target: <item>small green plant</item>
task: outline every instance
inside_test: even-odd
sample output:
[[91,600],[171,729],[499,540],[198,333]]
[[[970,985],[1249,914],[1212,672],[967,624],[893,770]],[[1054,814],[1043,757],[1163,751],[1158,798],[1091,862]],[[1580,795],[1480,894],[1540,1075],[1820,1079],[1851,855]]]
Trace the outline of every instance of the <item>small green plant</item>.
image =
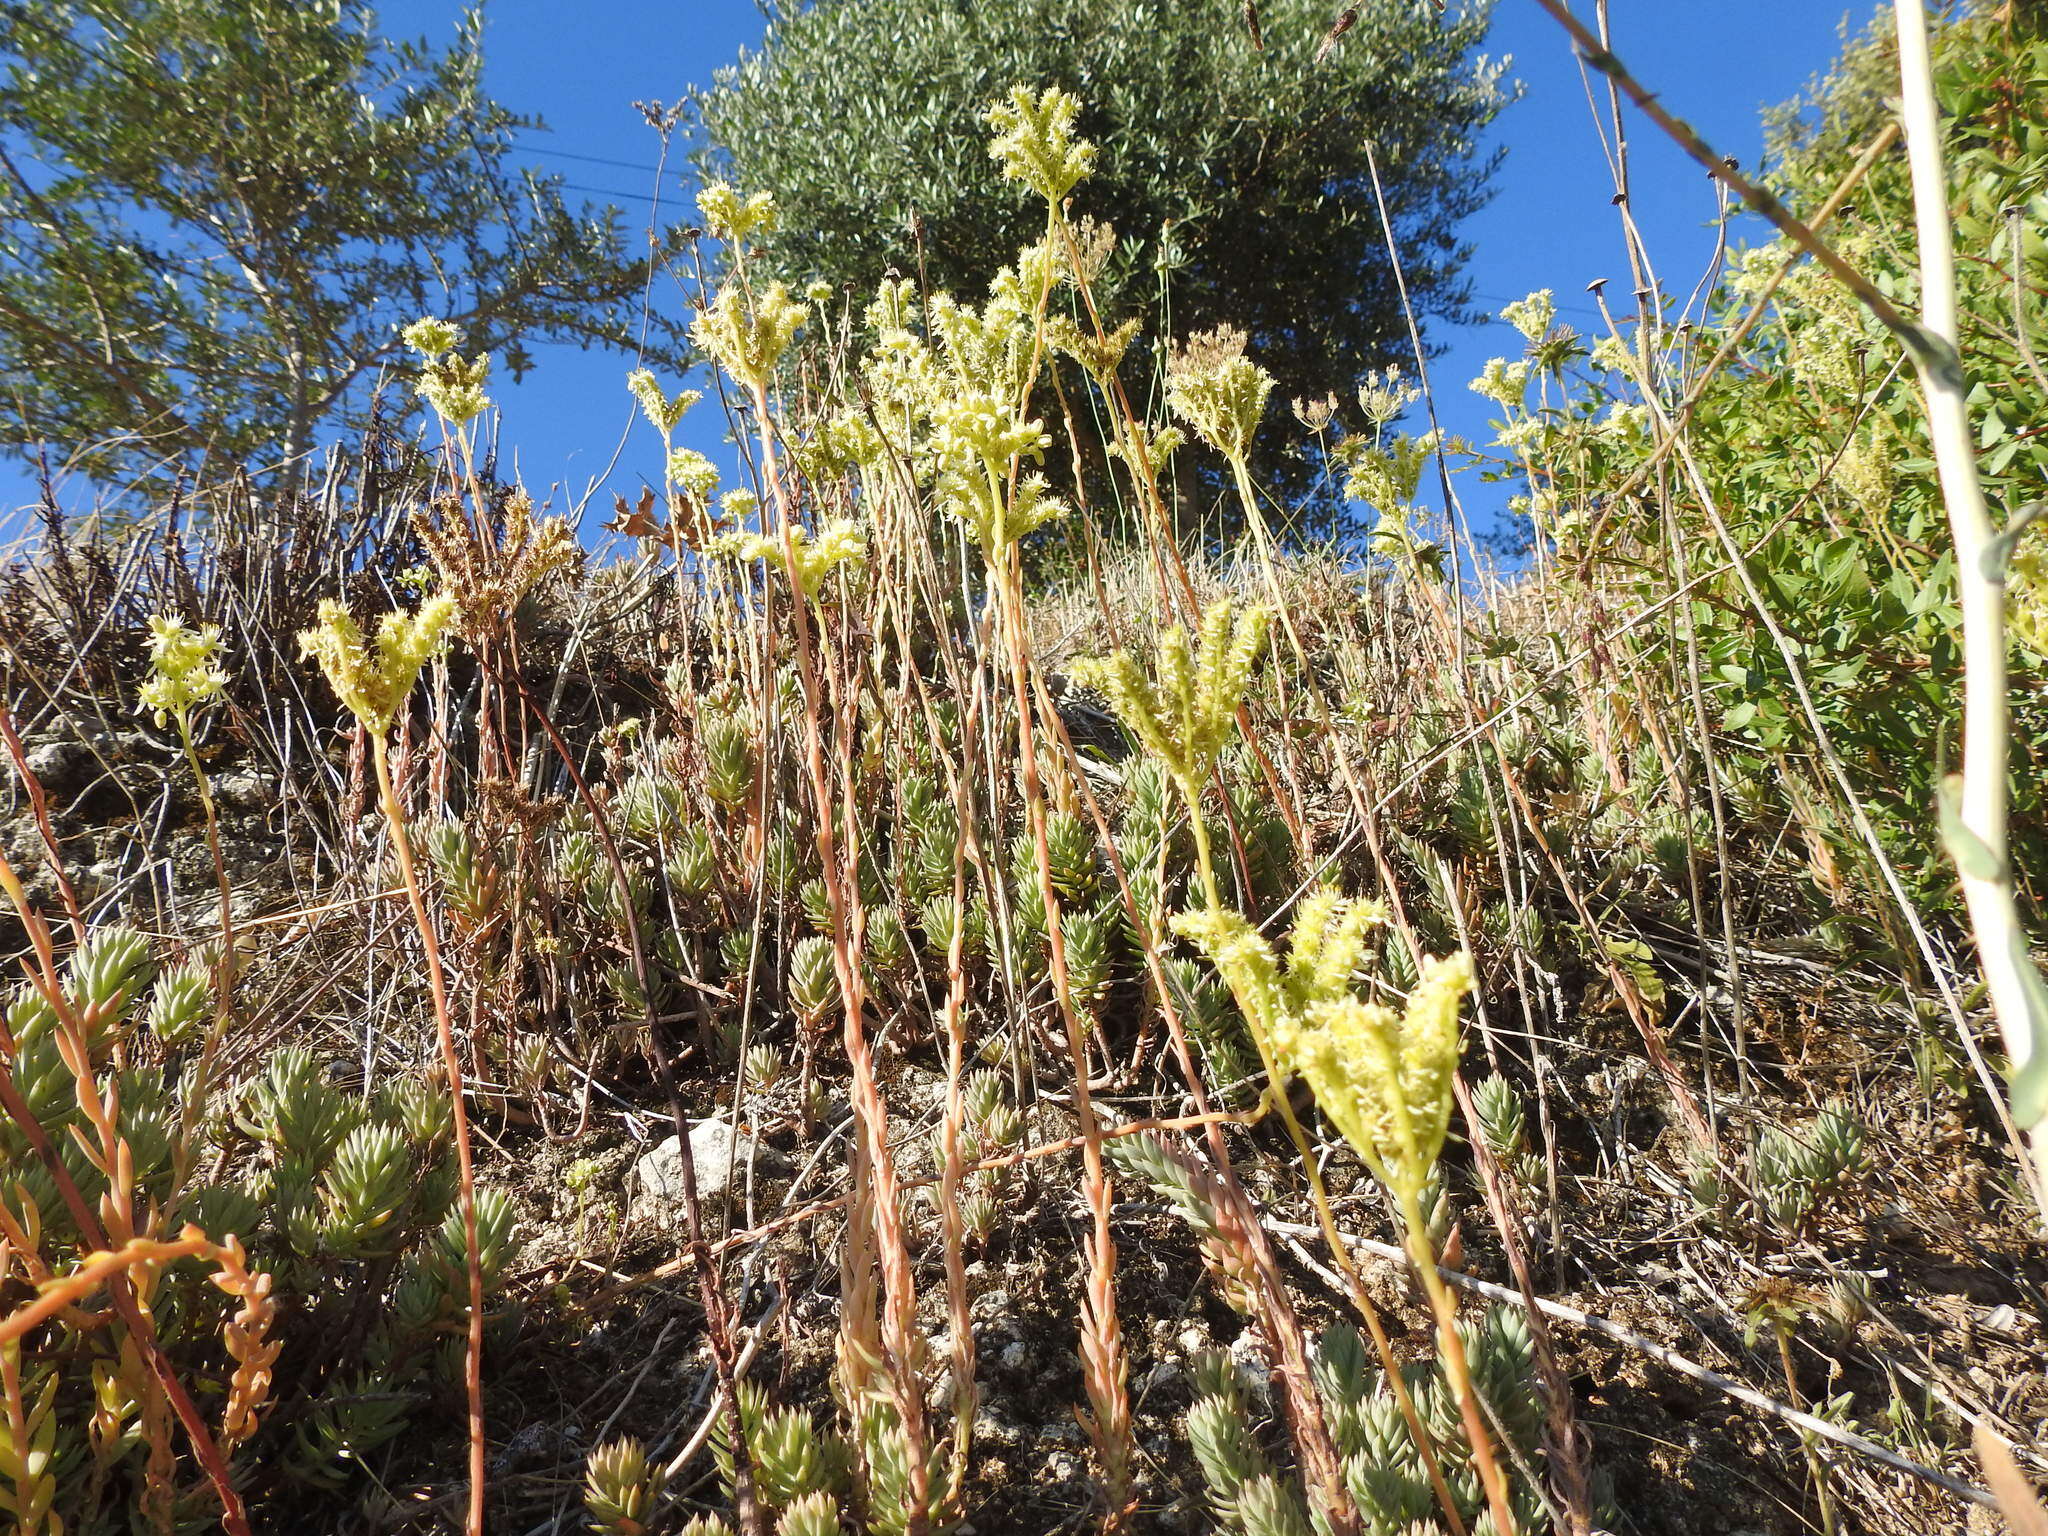
[[1764,1127],[1757,1136],[1751,1156],[1751,1172],[1760,1216],[1773,1228],[1788,1235],[1801,1229],[1824,1198],[1851,1183],[1862,1172],[1865,1153],[1865,1132],[1840,1104],[1830,1104],[1806,1127],[1796,1133],[1775,1125]]
[[[1425,1461],[1381,1372],[1372,1366],[1358,1333],[1340,1324],[1323,1331],[1313,1361],[1315,1385],[1341,1455],[1343,1481],[1367,1533],[1406,1533],[1441,1529],[1430,1519],[1435,1497]],[[1262,1448],[1254,1428],[1249,1395],[1228,1356],[1211,1356],[1195,1369],[1196,1395],[1186,1425],[1219,1525],[1238,1536],[1305,1536],[1311,1528],[1310,1502]],[[1520,1315],[1497,1307],[1459,1326],[1460,1345],[1498,1420],[1521,1454],[1534,1456],[1543,1419],[1529,1335]],[[1424,1408],[1424,1420],[1441,1433],[1436,1445],[1470,1454],[1457,1446],[1454,1372],[1440,1354],[1435,1364],[1414,1368],[1404,1386]],[[1458,1519],[1476,1532],[1499,1528],[1476,1478],[1462,1469],[1451,1476]],[[1544,1529],[1545,1507],[1535,1490],[1518,1481],[1512,1488],[1513,1532]]]
[[591,1453],[586,1464],[584,1502],[591,1519],[591,1529],[601,1536],[645,1536],[666,1481],[660,1466],[650,1462],[640,1441],[629,1437],[605,1443]]

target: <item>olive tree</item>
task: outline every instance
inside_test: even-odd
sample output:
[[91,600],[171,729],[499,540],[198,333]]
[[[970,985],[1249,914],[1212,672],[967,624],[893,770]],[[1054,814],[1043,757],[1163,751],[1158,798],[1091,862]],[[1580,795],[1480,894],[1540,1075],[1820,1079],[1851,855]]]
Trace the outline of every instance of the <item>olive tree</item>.
[[782,223],[763,256],[789,278],[871,281],[890,267],[968,293],[1042,231],[1043,216],[991,171],[983,112],[1011,83],[1064,86],[1086,103],[1080,130],[1106,148],[1075,209],[1108,222],[1119,236],[1108,274],[1112,290],[1179,334],[1228,322],[1246,331],[1257,358],[1278,377],[1277,397],[1347,394],[1367,371],[1407,355],[1408,337],[1371,173],[1375,165],[1412,302],[1422,319],[1461,311],[1459,221],[1485,202],[1491,165],[1480,136],[1509,96],[1501,65],[1478,54],[1491,14],[1486,0],[1440,10],[1434,0],[1364,0],[1352,25],[1333,38],[1330,0],[1103,0],[818,0],[773,6],[764,41],[694,96],[700,170],[777,196]]
[[[516,374],[529,365],[528,337],[623,343],[637,319],[648,257],[628,258],[617,211],[566,206],[555,179],[509,165],[514,131],[535,126],[481,92],[481,12],[466,12],[448,49],[380,37],[372,7],[351,0],[17,0],[0,7],[0,365],[8,409],[0,412],[0,449],[26,455],[47,443],[99,476],[149,474],[186,467],[208,454],[230,463],[299,463],[321,434],[361,422],[381,368],[401,355],[397,326],[424,313],[449,317]],[[656,325],[653,358],[680,360],[679,331]]]

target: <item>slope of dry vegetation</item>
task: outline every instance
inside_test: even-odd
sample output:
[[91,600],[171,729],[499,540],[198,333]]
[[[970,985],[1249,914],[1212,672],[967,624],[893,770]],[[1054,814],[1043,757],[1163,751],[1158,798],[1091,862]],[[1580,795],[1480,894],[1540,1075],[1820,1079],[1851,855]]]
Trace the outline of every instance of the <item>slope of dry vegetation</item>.
[[[0,861],[24,975],[5,1012],[0,1257],[16,1309],[0,1334],[0,1508],[19,1530],[939,1531],[1477,1532],[1989,1529],[1975,1435],[2042,1471],[2041,1214],[1993,1020],[1931,810],[1958,689],[1958,590],[1919,397],[1885,333],[1788,244],[1749,254],[1699,326],[1651,315],[1581,338],[1537,295],[1509,312],[1528,345],[1479,381],[1504,418],[1485,453],[1403,431],[1428,403],[1398,372],[1346,403],[1269,408],[1267,377],[1227,332],[1178,341],[1153,415],[1134,410],[1115,368],[1138,320],[1095,313],[1090,232],[1060,210],[1093,161],[1063,96],[1018,90],[992,113],[997,162],[1046,215],[1045,236],[971,301],[893,283],[862,304],[758,280],[748,252],[774,236],[772,200],[712,188],[703,210],[728,259],[697,319],[743,449],[734,474],[677,450],[597,559],[475,454],[488,376],[445,325],[412,329],[440,452],[377,442],[288,504],[229,487],[112,527],[49,506],[0,590],[12,790]],[[2004,512],[2039,478],[2041,293],[2042,49],[2025,6],[1958,17],[1939,31],[1981,471]],[[1845,85],[1896,65],[1875,34],[1782,147],[1783,194],[1884,291],[1911,296],[1910,196],[1890,123]],[[1302,552],[1248,470],[1253,435],[1288,432],[1380,520],[1369,553]],[[2036,882],[2043,621],[2032,544],[2013,553],[2014,877]],[[1495,579],[1428,500],[1474,459],[1521,482],[1536,548],[1525,573]],[[690,402],[641,374],[630,385],[665,442]],[[1055,416],[1097,467],[1036,463]],[[1220,498],[1230,548],[1175,538]]]

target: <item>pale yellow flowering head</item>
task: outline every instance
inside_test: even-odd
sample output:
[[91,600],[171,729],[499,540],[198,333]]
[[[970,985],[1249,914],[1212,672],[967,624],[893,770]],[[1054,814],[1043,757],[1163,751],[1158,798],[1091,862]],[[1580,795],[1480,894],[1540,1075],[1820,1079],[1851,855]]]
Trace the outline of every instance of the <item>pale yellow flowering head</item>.
[[893,331],[907,331],[915,322],[918,299],[915,287],[909,278],[883,278],[879,284],[876,297],[864,310],[864,322],[879,337]]
[[1529,294],[1525,299],[1507,304],[1501,312],[1501,318],[1514,327],[1530,342],[1539,342],[1548,333],[1555,319],[1555,305],[1552,289],[1543,289]]
[[765,389],[780,359],[807,315],[803,305],[791,297],[784,283],[775,282],[755,293],[751,299],[737,282],[727,282],[712,306],[698,315],[691,327],[692,339],[715,358],[734,378],[750,389]]
[[1377,447],[1362,447],[1350,456],[1345,496],[1368,504],[1384,513],[1404,508],[1414,501],[1422,473],[1438,443],[1436,432],[1411,437],[1397,433]]
[[840,565],[865,560],[868,548],[864,532],[853,520],[839,519],[826,523],[814,537],[802,527],[791,529],[790,546],[794,553],[794,567],[781,539],[761,534],[736,535],[723,542],[723,551],[742,561],[762,561],[786,571],[805,600],[815,605],[831,572]]
[[1204,614],[1198,647],[1192,647],[1185,629],[1170,625],[1159,634],[1154,671],[1150,677],[1128,652],[1074,662],[1068,672],[1075,681],[1104,694],[1121,720],[1166,767],[1190,798],[1197,794],[1235,730],[1238,711],[1263,648],[1274,611],[1260,604],[1240,611],[1226,598],[1212,605]]
[[1275,1040],[1276,1053],[1310,1085],[1323,1111],[1381,1179],[1404,1198],[1418,1196],[1446,1141],[1459,1044],[1459,1003],[1474,981],[1469,957],[1462,952],[1446,959],[1425,958],[1421,978],[1400,1012],[1347,995],[1313,1002],[1303,1012],[1297,1027]]
[[178,616],[153,616],[148,620],[151,636],[148,643],[152,674],[139,690],[140,709],[153,713],[159,726],[167,725],[173,716],[183,722],[194,708],[217,697],[229,679],[216,663],[220,642],[220,629],[211,623],[194,629]]
[[769,232],[775,227],[778,211],[772,193],[760,192],[743,195],[723,181],[706,186],[698,195],[697,204],[713,237],[742,244],[757,232]]
[[487,352],[468,362],[452,352],[429,360],[416,387],[419,395],[451,426],[461,427],[490,407],[491,402],[483,390],[489,374],[491,359]]
[[628,375],[627,386],[649,420],[666,439],[689,409],[701,399],[701,391],[684,389],[671,398],[663,390],[652,371],[643,368],[635,370]]
[[394,612],[386,614],[371,645],[342,604],[329,598],[320,602],[318,623],[299,635],[303,655],[318,662],[340,700],[374,736],[386,733],[426,662],[438,651],[457,613],[456,600],[444,592],[426,600],[414,614]]
[[743,521],[756,515],[760,508],[760,498],[751,489],[740,487],[727,492],[720,500],[721,509],[734,520]]
[[463,341],[463,332],[451,322],[439,318],[423,317],[409,324],[401,333],[402,340],[411,348],[430,361],[461,346]]
[[1347,898],[1333,887],[1323,886],[1303,897],[1297,906],[1289,943],[1288,967],[1285,982],[1293,1014],[1300,1018],[1313,1006],[1347,997],[1364,964],[1368,935],[1387,920],[1384,902]]
[[881,433],[862,411],[844,408],[816,422],[811,433],[795,450],[796,461],[806,479],[820,485],[857,469],[870,469],[881,460],[888,446]]
[[1246,334],[1233,327],[1227,326],[1194,336],[1183,346],[1174,348],[1168,361],[1167,403],[1176,415],[1234,465],[1245,461],[1274,383],[1272,375],[1245,356]]
[[1097,152],[1094,145],[1074,133],[1080,106],[1078,99],[1054,86],[1036,94],[1023,85],[1012,86],[1007,99],[990,107],[985,119],[998,132],[990,147],[991,156],[1001,162],[1006,178],[1021,182],[1056,206],[1092,170]]
[[1530,371],[1528,362],[1494,358],[1486,363],[1480,377],[1471,381],[1469,387],[1473,392],[1510,409],[1518,408],[1523,404]]
[[961,390],[986,395],[1013,407],[1031,380],[1034,366],[1036,292],[1010,268],[1003,269],[992,284],[987,302],[978,310],[936,294],[928,306],[931,327],[943,362],[953,376],[940,387],[946,392]]
[[1237,912],[1217,907],[1179,913],[1170,921],[1174,931],[1200,948],[1230,989],[1279,1091],[1295,1068],[1292,1048],[1310,1027],[1310,1017],[1319,1007],[1353,999],[1352,982],[1363,966],[1368,932],[1385,920],[1385,907],[1377,901],[1352,901],[1325,887],[1309,896],[1298,906],[1285,967],[1268,941]]
[[1027,456],[1037,459],[1051,440],[1040,420],[1019,416],[1005,400],[984,392],[967,390],[953,395],[940,395],[930,401],[931,449],[943,463],[976,473],[991,465],[1003,470],[1014,459]]
[[1591,347],[1590,359],[1594,367],[1609,372],[1628,374],[1633,372],[1636,359],[1635,345],[1619,335],[1610,333],[1596,338]]
[[1106,450],[1111,457],[1130,460],[1133,473],[1139,473],[1142,464],[1148,464],[1156,472],[1174,452],[1186,444],[1186,435],[1179,427],[1168,425],[1155,429],[1140,423],[1128,428],[1126,440],[1111,443]]
[[1611,402],[1599,421],[1597,428],[1603,434],[1626,441],[1630,441],[1647,436],[1651,428],[1651,416],[1646,404],[1616,400]]
[[670,451],[667,459],[666,471],[669,482],[680,488],[700,505],[708,503],[716,491],[720,478],[720,472],[710,459],[695,449],[681,448]]
[[1255,1038],[1262,1048],[1288,1027],[1290,1006],[1279,963],[1271,944],[1239,913],[1218,907],[1187,911],[1174,915],[1169,923],[1174,932],[1199,947],[1229,987]]
[[1133,316],[1098,337],[1092,330],[1083,330],[1070,316],[1057,314],[1048,318],[1046,325],[1047,341],[1058,351],[1074,359],[1098,384],[1105,387],[1116,372],[1140,328],[1140,321]]
[[1008,493],[1000,478],[989,476],[978,465],[944,470],[937,483],[937,496],[942,507],[972,530],[991,564],[1001,559],[1009,546],[1050,522],[1065,517],[1070,509],[1066,503],[1053,494],[1045,476],[1031,473],[1018,478],[1013,493]]

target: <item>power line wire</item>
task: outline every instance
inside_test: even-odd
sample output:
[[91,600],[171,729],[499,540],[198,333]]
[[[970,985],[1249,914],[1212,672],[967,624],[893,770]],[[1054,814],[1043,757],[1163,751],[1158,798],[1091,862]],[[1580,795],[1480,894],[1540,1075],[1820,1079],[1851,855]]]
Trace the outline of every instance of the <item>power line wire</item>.
[[[558,185],[565,190],[572,190],[598,196],[636,200],[652,204],[660,200],[648,194],[621,191],[562,181]],[[679,205],[678,199],[669,199]]]
[[550,156],[646,173],[650,175],[661,174],[659,168],[652,165],[548,147],[516,143],[509,146],[516,152],[540,156]]

